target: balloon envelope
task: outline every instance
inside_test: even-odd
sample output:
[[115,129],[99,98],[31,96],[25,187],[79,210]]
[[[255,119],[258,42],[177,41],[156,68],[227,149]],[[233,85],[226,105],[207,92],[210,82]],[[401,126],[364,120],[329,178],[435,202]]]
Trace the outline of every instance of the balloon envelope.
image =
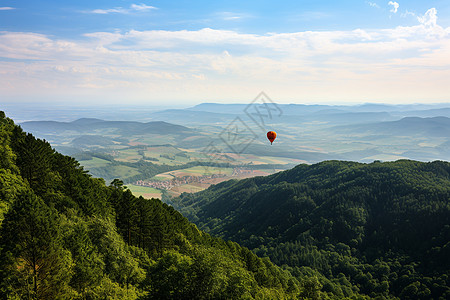
[[271,143],[272,144],[274,140],[275,140],[277,135],[276,132],[272,131],[268,131],[270,132],[267,132],[267,137]]

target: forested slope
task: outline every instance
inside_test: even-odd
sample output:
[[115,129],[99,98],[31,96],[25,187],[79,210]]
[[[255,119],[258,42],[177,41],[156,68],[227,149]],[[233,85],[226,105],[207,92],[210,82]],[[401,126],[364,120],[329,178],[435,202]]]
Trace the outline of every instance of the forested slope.
[[102,179],[92,178],[73,158],[56,153],[48,143],[25,133],[0,111],[0,299],[214,299],[279,299],[326,295],[315,286],[314,277],[299,283],[290,273],[275,266],[267,259],[261,259],[250,251],[233,242],[227,242],[200,231],[172,207],[156,199],[135,198],[118,178],[107,187]]
[[278,265],[288,265],[291,272],[300,279],[318,273],[324,290],[349,295],[356,291],[374,297],[398,297],[402,299],[450,299],[450,163],[439,161],[427,163],[403,160],[394,162],[364,164],[351,162],[328,161],[313,165],[300,165],[292,169],[269,176],[221,183],[197,194],[184,194],[173,201],[184,215],[208,232],[237,242],[248,247],[261,256],[267,256]]

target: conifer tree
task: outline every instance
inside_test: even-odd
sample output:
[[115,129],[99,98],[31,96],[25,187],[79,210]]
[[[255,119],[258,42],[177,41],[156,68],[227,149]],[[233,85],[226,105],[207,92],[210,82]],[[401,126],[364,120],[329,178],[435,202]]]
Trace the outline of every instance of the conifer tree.
[[0,258],[0,264],[2,293],[10,298],[15,296],[21,299],[67,299],[74,293],[68,285],[72,274],[72,259],[69,251],[63,249],[61,242],[61,233],[58,225],[59,219],[57,212],[45,204],[43,200],[37,197],[33,192],[29,191],[18,197],[5,217],[0,231],[2,248]]
[[14,124],[12,120],[6,117],[4,112],[0,110],[0,169],[4,168],[5,169],[11,169],[15,174],[18,170],[14,163],[16,157],[12,150],[10,146],[10,142],[11,132],[14,127]]

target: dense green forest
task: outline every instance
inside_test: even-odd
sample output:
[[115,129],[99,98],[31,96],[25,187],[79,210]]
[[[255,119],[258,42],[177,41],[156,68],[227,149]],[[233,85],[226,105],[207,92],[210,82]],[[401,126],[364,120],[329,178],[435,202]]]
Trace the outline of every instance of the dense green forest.
[[401,160],[394,162],[375,162],[368,164],[337,161],[328,161],[312,165],[300,165],[292,169],[269,176],[223,182],[197,194],[184,194],[173,200],[174,205],[201,229],[218,236],[240,243],[261,256],[268,256],[272,261],[288,270],[301,281],[311,276],[316,276],[323,291],[344,296],[351,296],[356,292],[380,299],[389,298],[412,299],[450,299],[450,163],[438,161],[428,163]]
[[[300,165],[291,170],[269,176],[221,183],[197,194],[185,194],[173,200],[175,206],[199,226],[200,230],[172,207],[157,199],[135,198],[120,179],[116,179],[108,185],[101,179],[91,177],[73,158],[59,154],[46,142],[24,132],[0,112],[0,299],[346,299],[446,299],[450,298],[450,164],[445,162],[422,163],[413,161],[365,164],[331,161],[310,166]],[[149,165],[141,167],[150,174],[158,172]],[[213,237],[209,233],[229,240]]]
[[173,208],[157,199],[135,198],[118,178],[107,186],[102,179],[92,178],[73,158],[59,154],[46,142],[25,133],[0,111],[0,299],[296,299],[340,298],[337,294],[323,292],[315,274],[302,281],[298,280],[287,271],[272,264],[268,258],[260,258],[248,249],[230,241],[226,242],[201,231]]

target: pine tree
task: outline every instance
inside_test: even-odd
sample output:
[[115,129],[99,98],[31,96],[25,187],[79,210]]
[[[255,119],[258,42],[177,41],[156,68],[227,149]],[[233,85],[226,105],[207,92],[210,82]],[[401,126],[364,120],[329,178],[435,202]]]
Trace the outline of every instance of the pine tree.
[[12,120],[6,117],[4,112],[0,110],[0,169],[4,168],[5,169],[9,169],[15,173],[18,171],[18,170],[14,163],[16,157],[12,150],[10,146],[10,140],[12,129],[14,128],[14,124]]
[[49,143],[44,140],[36,139],[31,133],[25,134],[20,127],[15,127],[13,131],[13,137],[11,145],[13,150],[17,155],[16,164],[19,167],[21,176],[27,180],[34,192],[38,195],[44,195],[45,193],[55,189],[57,185],[61,180],[57,173],[53,172],[52,167],[54,160],[55,152],[51,147]]
[[25,299],[67,299],[73,293],[68,284],[72,273],[72,259],[69,251],[63,249],[61,243],[61,234],[58,224],[58,216],[56,211],[46,205],[44,201],[30,191],[19,196],[5,217],[1,230],[1,245],[3,245],[0,258],[1,282],[3,293],[9,296],[15,296]]

